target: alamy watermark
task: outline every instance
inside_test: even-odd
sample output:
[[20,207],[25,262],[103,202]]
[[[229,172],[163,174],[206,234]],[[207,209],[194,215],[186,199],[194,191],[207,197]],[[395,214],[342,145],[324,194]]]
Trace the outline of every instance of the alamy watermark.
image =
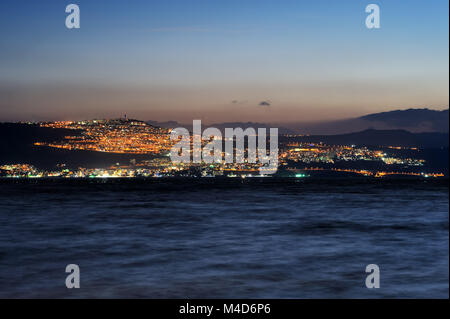
[[380,288],[380,269],[378,265],[374,264],[370,264],[366,266],[366,273],[369,273],[366,278],[365,284],[367,288],[371,289],[376,288]]
[[68,29],[74,29],[72,28],[79,29],[80,27],[80,9],[78,5],[76,4],[70,4],[66,6],[65,12],[70,14],[66,16],[65,24]]
[[370,14],[366,17],[365,24],[368,29],[379,29],[380,27],[380,7],[376,4],[370,4],[366,6],[365,12]]
[[[170,157],[173,163],[194,163],[199,164],[203,163],[210,164],[216,163],[226,164],[237,163],[261,164],[259,170],[260,174],[272,174],[276,173],[278,166],[278,128],[270,128],[268,136],[266,128],[261,128],[255,129],[250,127],[245,129],[239,128],[225,128],[225,136],[223,137],[221,131],[217,128],[212,127],[206,128],[202,133],[201,120],[194,120],[193,123],[192,137],[188,129],[180,127],[172,130],[170,137],[172,141],[176,141],[175,145],[171,148]],[[267,142],[269,139],[269,152],[267,152]],[[247,147],[244,146],[247,139]]]
[[76,264],[70,264],[66,266],[65,272],[70,274],[66,277],[65,285],[66,284],[67,289],[80,288],[80,269],[78,265]]

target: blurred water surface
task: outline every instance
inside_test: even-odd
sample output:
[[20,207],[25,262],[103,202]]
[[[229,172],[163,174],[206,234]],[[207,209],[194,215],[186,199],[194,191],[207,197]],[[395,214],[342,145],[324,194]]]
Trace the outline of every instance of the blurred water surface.
[[[42,297],[69,298],[391,298],[448,298],[449,285],[448,232],[449,199],[447,182],[409,181],[330,181],[283,179],[224,180],[212,179],[159,179],[155,180],[100,180],[0,181],[0,298]],[[379,265],[381,272],[381,289],[365,288],[365,266],[373,263]],[[66,264],[78,264],[81,270],[81,289],[66,289]]]

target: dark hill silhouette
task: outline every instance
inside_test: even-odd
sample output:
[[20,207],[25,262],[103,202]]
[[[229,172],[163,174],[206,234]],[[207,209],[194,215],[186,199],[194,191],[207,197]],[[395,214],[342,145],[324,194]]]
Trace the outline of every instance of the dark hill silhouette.
[[380,146],[397,146],[408,147],[431,148],[437,148],[448,147],[449,143],[449,133],[413,133],[403,130],[379,130],[369,129],[360,132],[336,135],[317,135],[305,136],[294,138],[298,141],[318,143],[321,142],[328,144],[345,145]]
[[374,123],[379,122],[389,126],[403,128],[413,128],[439,132],[449,132],[449,110],[437,111],[438,110],[422,109],[416,109],[400,110],[371,114],[359,118],[359,119]]
[[88,167],[94,168],[109,166],[115,163],[128,164],[131,159],[149,159],[154,157],[149,155],[127,154],[117,154],[87,151],[72,151],[47,147],[33,146],[34,142],[45,142],[58,141],[62,140],[64,136],[72,136],[77,135],[81,132],[76,130],[47,128],[34,125],[15,123],[0,123],[0,165],[5,164],[14,164],[21,163],[34,165],[40,168],[49,169],[54,169],[56,164],[63,163],[67,164],[69,168]]
[[301,134],[341,134],[362,131],[367,129],[388,130],[394,130],[398,129],[405,130],[416,133],[431,132],[440,132],[449,133],[449,113],[448,109],[442,111],[426,109],[408,109],[406,110],[398,110],[387,112],[377,113],[371,114],[356,118],[333,121],[310,123],[301,123],[301,122],[285,124],[280,124]]
[[80,134],[80,131],[76,130],[47,128],[32,124],[12,123],[0,123],[0,149],[10,151],[16,148],[19,148],[24,145],[30,145],[37,141],[44,142],[48,142],[60,140],[65,136],[74,136]]
[[[449,109],[441,111],[424,108],[422,109],[417,109],[397,110],[385,112],[369,114],[361,117],[334,121],[320,122],[265,123],[249,122],[228,122],[211,124],[201,123],[205,127],[215,127],[219,129],[223,132],[225,128],[235,128],[240,127],[244,129],[249,127],[258,128],[264,128],[277,127],[279,130],[279,134],[321,134],[323,135],[340,134],[363,131],[367,129],[388,130],[394,130],[398,129],[405,130],[416,133],[431,132],[449,132]],[[167,128],[184,127],[192,131],[192,122],[185,124],[174,121],[161,122],[155,121],[147,121],[147,123],[156,126]]]

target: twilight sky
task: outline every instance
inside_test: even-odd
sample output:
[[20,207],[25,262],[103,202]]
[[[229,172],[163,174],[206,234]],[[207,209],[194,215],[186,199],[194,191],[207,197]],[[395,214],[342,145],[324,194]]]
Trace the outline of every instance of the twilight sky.
[[[184,123],[197,118],[209,123],[231,121],[285,122],[339,119],[375,112],[414,107],[449,108],[449,45],[448,18],[449,6],[447,0],[390,0],[386,1],[358,0],[272,0],[107,0],[38,1],[2,0],[0,4],[0,121],[108,118],[124,115],[144,120],[176,120]],[[365,26],[365,6],[374,2],[381,7],[381,29],[368,30]],[[69,30],[65,26],[65,6],[70,3],[79,4],[81,12],[81,28]]]

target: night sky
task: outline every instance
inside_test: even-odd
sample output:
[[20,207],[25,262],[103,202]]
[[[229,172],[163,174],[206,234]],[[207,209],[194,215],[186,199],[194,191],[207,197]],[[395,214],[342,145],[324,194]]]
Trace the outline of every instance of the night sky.
[[[359,0],[337,1],[234,0],[94,1],[40,1],[2,0],[0,6],[0,121],[58,120],[118,117],[126,113],[130,117],[146,120],[176,120],[182,122],[200,119],[206,122],[247,121],[284,122],[338,119],[376,112],[414,107],[448,108],[449,65],[448,0],[404,1],[397,0],[381,1]],[[381,7],[381,29],[366,29],[365,24],[365,6],[374,2]],[[69,30],[65,26],[65,7],[70,3],[79,4],[81,12],[81,28]]]

